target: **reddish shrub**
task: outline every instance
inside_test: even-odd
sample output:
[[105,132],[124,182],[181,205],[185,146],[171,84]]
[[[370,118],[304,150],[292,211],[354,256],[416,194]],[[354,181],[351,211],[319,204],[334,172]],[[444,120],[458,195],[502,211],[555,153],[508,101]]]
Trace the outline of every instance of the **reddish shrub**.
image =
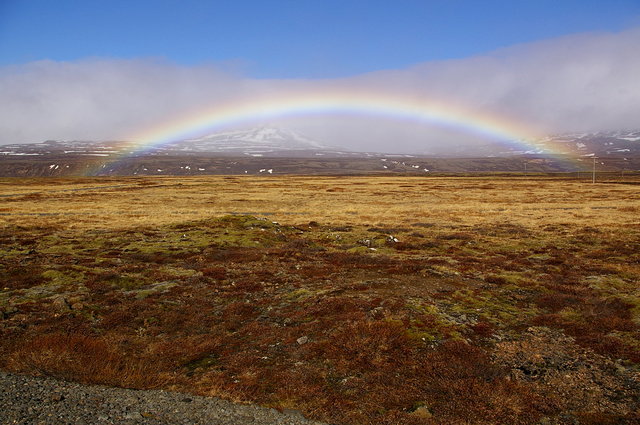
[[487,282],[499,285],[504,285],[508,284],[508,282],[504,277],[496,275],[487,275],[484,280]]
[[468,327],[473,331],[473,333],[476,335],[483,338],[487,338],[492,336],[494,334],[495,330],[494,326],[490,323],[486,321],[480,321]]
[[251,304],[239,301],[228,304],[222,311],[222,317],[223,323],[227,329],[232,330],[237,329],[248,321],[252,320],[256,317],[258,313],[255,307]]
[[569,295],[558,293],[552,293],[550,294],[546,293],[537,297],[536,302],[539,307],[547,310],[553,313],[555,313],[566,307],[570,307],[572,306],[579,305],[583,300],[573,295]]
[[24,289],[43,284],[47,280],[41,277],[42,270],[37,267],[31,268],[20,266],[7,265],[5,270],[0,269],[0,291],[2,288],[19,289]]
[[118,352],[112,345],[100,338],[82,335],[49,334],[40,336],[33,339],[19,348],[10,355],[8,366],[13,370],[21,372],[33,373],[86,383],[96,383],[135,388],[153,388],[167,383],[167,378],[163,376],[161,372],[162,364],[148,361]]
[[223,248],[219,249],[214,249],[210,250],[206,253],[206,257],[209,261],[222,262],[244,263],[257,261],[261,260],[263,256],[263,252],[257,249],[245,248],[230,248],[226,249]]
[[218,280],[223,280],[225,279],[227,275],[226,270],[224,267],[206,267],[201,270],[204,276]]

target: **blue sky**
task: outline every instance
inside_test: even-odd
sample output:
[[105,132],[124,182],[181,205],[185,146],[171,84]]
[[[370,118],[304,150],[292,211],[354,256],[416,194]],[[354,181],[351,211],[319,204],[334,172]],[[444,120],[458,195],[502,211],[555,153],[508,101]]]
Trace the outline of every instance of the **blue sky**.
[[0,65],[21,64],[38,60],[71,61],[94,57],[117,59],[147,58],[151,57],[186,66],[213,64],[249,77],[260,78],[327,78],[344,77],[372,71],[403,68],[419,63],[480,55],[499,48],[576,33],[596,31],[615,32],[640,25],[640,0],[538,0],[534,1],[406,0],[229,0],[225,1],[131,0],[0,0]]
[[239,102],[278,101],[294,95],[312,96],[324,93],[364,93],[381,98],[411,99],[441,106],[459,125],[445,126],[388,116],[376,117],[363,114],[285,114],[265,123],[247,116],[246,126],[273,124],[293,129],[327,144],[358,150],[430,152],[486,141],[485,132],[473,132],[461,116],[490,115],[512,127],[531,129],[514,137],[559,133],[640,128],[640,0],[234,0],[220,1],[170,0],[0,0],[0,144],[37,142],[49,139],[80,140],[132,140],[164,123],[181,122],[191,116]]

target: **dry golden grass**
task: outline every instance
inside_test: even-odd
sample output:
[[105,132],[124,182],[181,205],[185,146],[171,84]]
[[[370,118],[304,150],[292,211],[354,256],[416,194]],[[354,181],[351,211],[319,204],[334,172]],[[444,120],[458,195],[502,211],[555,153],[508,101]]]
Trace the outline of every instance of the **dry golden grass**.
[[590,184],[584,181],[547,178],[483,177],[301,177],[208,177],[89,178],[67,179],[0,179],[0,225],[30,223],[61,225],[70,228],[129,228],[139,226],[168,224],[234,213],[247,213],[289,223],[305,223],[312,221],[335,224],[381,223],[399,225],[422,221],[437,224],[472,225],[489,222],[508,222],[527,226],[572,223],[594,226],[605,225],[635,225],[639,223],[640,201],[638,186],[613,183]]

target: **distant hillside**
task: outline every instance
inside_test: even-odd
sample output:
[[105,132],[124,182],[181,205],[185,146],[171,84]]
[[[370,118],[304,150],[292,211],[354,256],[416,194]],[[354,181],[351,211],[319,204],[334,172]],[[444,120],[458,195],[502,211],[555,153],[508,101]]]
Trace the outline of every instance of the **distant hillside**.
[[[204,154],[199,156],[154,155],[123,158],[118,160],[93,157],[65,155],[55,156],[0,157],[0,177],[32,177],[174,175],[281,175],[285,174],[312,175],[392,174],[429,175],[436,173],[465,173],[488,172],[537,173],[580,172],[591,173],[593,162],[590,158],[576,159],[545,157],[524,157],[520,156],[487,158],[435,158],[390,156],[375,158],[297,158],[275,157],[229,157]],[[598,172],[622,173],[640,170],[640,156],[626,160],[614,158],[598,159],[596,165]]]
[[553,135],[546,138],[540,141],[541,148],[547,146],[562,152],[570,152],[577,155],[584,156],[590,156],[607,157],[616,156],[620,157],[640,155],[640,130],[634,131],[626,131],[587,133],[573,133]]
[[530,147],[525,150],[508,145],[490,144],[454,148],[448,153],[439,156],[447,157],[473,156],[478,157],[501,157],[519,155],[543,155],[554,154],[559,152],[576,157],[588,157],[592,156],[605,157],[631,157],[640,155],[640,130],[633,131],[618,131],[587,133],[565,133],[552,135],[527,143]]
[[[266,127],[218,133],[198,138],[174,142],[142,151],[136,144],[129,142],[49,141],[33,144],[19,144],[0,146],[0,176],[143,175],[263,174],[338,174],[407,173],[411,174],[477,172],[569,172],[592,171],[594,160],[598,171],[622,172],[640,170],[640,131],[608,132],[554,135],[532,143],[532,150],[524,152],[495,145],[480,146],[446,156],[434,156],[347,151],[313,140],[290,130]],[[551,152],[566,152],[562,156],[550,155]]]

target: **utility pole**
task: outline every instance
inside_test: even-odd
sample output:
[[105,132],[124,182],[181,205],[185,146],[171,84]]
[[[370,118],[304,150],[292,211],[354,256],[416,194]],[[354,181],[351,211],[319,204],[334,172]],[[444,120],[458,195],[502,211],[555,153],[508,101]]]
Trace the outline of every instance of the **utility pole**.
[[594,183],[595,185],[596,179],[596,160],[597,158],[594,154],[593,161],[593,166],[592,179],[592,183]]
[[526,178],[527,175],[527,162],[525,159],[524,164],[524,174]]

